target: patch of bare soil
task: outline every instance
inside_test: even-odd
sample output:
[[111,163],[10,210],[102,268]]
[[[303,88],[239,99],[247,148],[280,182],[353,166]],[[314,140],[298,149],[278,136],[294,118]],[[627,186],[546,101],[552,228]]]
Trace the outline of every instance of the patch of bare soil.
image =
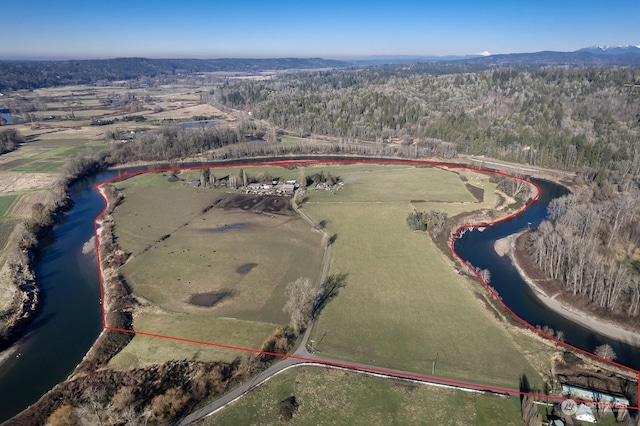
[[477,202],[482,203],[484,200],[484,189],[479,187],[477,187],[468,183],[465,183],[465,186],[470,193],[476,198]]
[[190,304],[203,307],[212,307],[214,306],[224,299],[233,295],[233,293],[229,291],[222,291],[218,292],[213,292],[192,294],[189,300]]
[[246,263],[236,268],[236,273],[243,275],[248,273],[254,268],[259,265],[256,263]]
[[247,195],[243,194],[229,194],[220,202],[216,204],[216,208],[221,208],[228,210],[239,209],[245,211],[251,211],[257,213],[279,214],[289,216],[296,215],[291,206],[288,198],[276,196]]

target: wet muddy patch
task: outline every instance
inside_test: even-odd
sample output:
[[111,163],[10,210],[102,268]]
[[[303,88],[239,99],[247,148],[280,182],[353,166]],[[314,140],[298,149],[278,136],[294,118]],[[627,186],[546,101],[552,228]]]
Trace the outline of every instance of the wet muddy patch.
[[259,265],[256,263],[246,263],[236,268],[236,272],[243,275],[248,273],[254,268]]
[[276,196],[246,195],[240,193],[235,195],[228,195],[214,206],[226,210],[238,209],[258,213],[278,214],[291,216],[295,214],[289,202],[289,198]]
[[243,222],[238,223],[228,224],[221,225],[217,227],[208,229],[208,232],[215,233],[221,233],[234,230],[239,230],[246,229],[249,225],[250,224]]
[[216,292],[200,293],[192,294],[189,300],[190,304],[203,307],[212,307],[214,306],[226,298],[232,296],[234,292],[226,291],[219,291],[221,292]]
[[465,183],[465,186],[470,193],[474,196],[478,202],[482,203],[484,200],[484,189],[472,185],[468,183]]

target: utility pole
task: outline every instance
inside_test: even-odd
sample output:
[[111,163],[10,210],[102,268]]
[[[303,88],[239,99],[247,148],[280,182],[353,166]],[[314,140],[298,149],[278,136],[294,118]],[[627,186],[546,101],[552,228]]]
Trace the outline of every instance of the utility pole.
[[437,352],[434,360],[432,364],[432,375],[435,375],[435,369],[437,361],[438,356],[438,352]]
[[324,332],[321,338],[316,346],[316,351],[317,351],[322,341],[327,334],[327,332]]

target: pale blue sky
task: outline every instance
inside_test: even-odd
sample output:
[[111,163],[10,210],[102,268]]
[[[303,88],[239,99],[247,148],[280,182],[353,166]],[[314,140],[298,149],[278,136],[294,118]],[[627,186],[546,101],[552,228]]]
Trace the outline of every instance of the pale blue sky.
[[596,44],[617,45],[640,44],[639,0],[586,0],[488,1],[459,0],[455,2],[398,0],[394,1],[327,0],[323,2],[230,0],[224,2],[203,0],[165,1],[112,0],[101,4],[84,0],[35,0],[30,2],[9,1],[0,6],[0,58],[96,58],[129,56],[214,58],[219,57],[270,57],[297,56],[348,57],[374,55],[450,55],[473,54],[485,51],[495,53],[530,52],[544,50],[568,51]]

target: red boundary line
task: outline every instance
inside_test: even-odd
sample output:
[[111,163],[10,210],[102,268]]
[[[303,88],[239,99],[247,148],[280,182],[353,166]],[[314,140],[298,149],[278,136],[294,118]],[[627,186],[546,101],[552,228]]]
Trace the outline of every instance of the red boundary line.
[[[533,198],[523,207],[507,216],[494,221],[460,226],[453,235],[450,241],[450,248],[455,257],[464,265],[468,267],[493,298],[520,323],[530,330],[561,345],[602,361],[634,373],[638,375],[638,404],[640,408],[640,371],[604,358],[555,338],[532,325],[519,316],[505,304],[495,291],[489,286],[476,270],[455,251],[454,243],[462,231],[479,227],[487,227],[510,219],[522,213],[540,197],[540,187],[536,183],[524,178],[496,170],[482,169],[465,165],[442,162],[398,159],[334,159],[332,160],[299,160],[256,162],[241,164],[217,164],[187,167],[174,167],[150,169],[124,173],[94,184],[93,188],[104,200],[105,206],[94,220],[95,247],[98,265],[102,319],[104,330],[184,342],[289,359],[367,372],[432,382],[444,385],[457,386],[469,389],[515,395],[527,395],[546,400],[561,401],[568,398],[527,392],[511,389],[428,376],[421,374],[405,373],[382,368],[369,367],[365,368],[354,364],[326,361],[292,355],[268,352],[255,349],[189,339],[178,337],[110,327],[107,323],[104,305],[104,281],[102,273],[102,262],[99,244],[98,222],[108,208],[108,201],[99,188],[109,183],[141,174],[173,171],[241,167],[278,166],[327,164],[352,164],[356,163],[375,164],[396,164],[426,166],[468,170],[481,173],[497,175],[520,180],[535,187],[537,192]],[[617,406],[611,403],[597,403],[604,406]],[[638,410],[638,407],[626,406],[627,409]],[[593,403],[593,401],[574,400],[578,402]]]

